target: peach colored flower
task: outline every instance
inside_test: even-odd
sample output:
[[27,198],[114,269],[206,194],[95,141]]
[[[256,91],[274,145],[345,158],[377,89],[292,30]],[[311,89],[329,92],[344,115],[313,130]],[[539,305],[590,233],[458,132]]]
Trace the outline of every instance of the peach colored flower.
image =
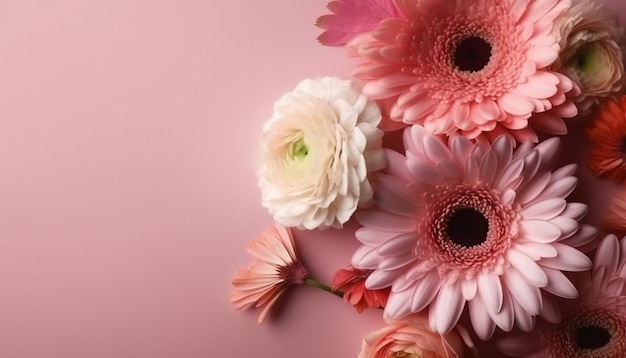
[[390,288],[386,288],[379,290],[370,290],[365,287],[365,281],[372,271],[370,270],[360,270],[351,266],[346,269],[341,269],[336,272],[333,279],[333,285],[332,289],[335,291],[343,291],[343,300],[353,305],[359,313],[369,307],[374,308],[384,308],[390,292]]
[[293,91],[286,94],[276,102],[273,116],[265,125],[258,172],[259,186],[262,192],[262,203],[269,211],[275,221],[285,226],[309,229],[340,228],[349,220],[357,208],[371,203],[373,193],[369,180],[369,174],[384,167],[386,163],[384,152],[381,148],[383,132],[377,128],[381,118],[380,111],[375,103],[350,86],[352,82],[330,77],[301,81]]
[[[558,57],[559,48],[552,32],[553,20],[570,5],[569,0],[483,0],[477,1],[455,0],[430,0],[395,0],[401,17],[383,19],[375,29],[352,40],[348,44],[351,55],[358,57],[360,62],[354,72],[355,78],[365,82],[363,92],[375,100],[390,99],[394,101],[390,114],[393,120],[423,126],[432,133],[449,135],[458,133],[472,140],[483,133],[491,141],[503,134],[520,141],[538,141],[536,131],[529,126],[529,118],[534,114],[547,111],[557,106],[564,106],[558,114],[573,116],[577,113],[576,106],[564,95],[575,87],[570,79],[546,68]],[[543,126],[548,129],[561,128],[563,119],[554,115],[544,119],[558,122]]]
[[579,118],[591,112],[592,108],[600,102],[603,98],[616,95],[624,89],[625,80],[623,58],[623,47],[626,41],[624,30],[619,24],[617,14],[611,11],[597,0],[572,0],[572,6],[555,21],[555,34],[560,46],[559,58],[549,67],[553,70],[560,72],[568,76],[581,90],[580,94],[572,98],[579,109]]
[[258,319],[258,323],[262,324],[270,310],[277,300],[287,289],[289,285],[296,285],[303,284],[309,275],[308,271],[299,260],[295,248],[292,234],[290,229],[275,223],[257,239],[249,242],[247,251],[256,259],[250,268],[239,270],[232,281],[232,289],[229,300],[234,304],[236,309],[253,306],[257,307],[264,307]]
[[357,358],[460,358],[464,356],[465,345],[461,336],[457,330],[441,335],[430,330],[427,314],[417,313],[400,320],[385,318],[387,326],[379,330],[369,333],[363,340],[361,351]]
[[587,131],[588,137],[590,141],[589,164],[590,170],[597,176],[606,176],[618,183],[622,183],[626,182],[626,164],[624,148],[624,143],[626,143],[626,96],[624,96],[618,101],[609,98],[605,103],[603,107],[596,113]]

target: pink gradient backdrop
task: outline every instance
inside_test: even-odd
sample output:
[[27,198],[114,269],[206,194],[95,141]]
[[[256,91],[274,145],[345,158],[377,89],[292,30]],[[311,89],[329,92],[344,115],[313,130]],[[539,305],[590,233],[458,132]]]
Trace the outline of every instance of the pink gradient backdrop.
[[[352,63],[341,48],[321,47],[314,39],[321,31],[313,26],[316,17],[326,12],[324,0],[274,0],[241,2],[205,0],[0,0],[0,358],[39,358],[292,357],[356,357],[363,335],[383,325],[378,310],[358,315],[334,296],[307,287],[297,288],[264,326],[256,326],[257,311],[234,311],[227,298],[233,273],[250,262],[244,244],[272,222],[260,201],[253,164],[261,126],[271,114],[273,101],[304,78],[325,75],[348,77]],[[348,263],[356,243],[350,236],[353,225],[348,231],[297,233],[298,246],[314,277],[328,283],[336,269]],[[588,223],[600,218],[608,199],[589,192],[589,186],[600,184],[581,168],[581,186],[574,195],[592,205]],[[566,140],[571,158],[584,160],[584,151],[571,140]],[[618,0],[604,1],[625,20],[626,6]],[[615,188],[607,185],[605,194]]]

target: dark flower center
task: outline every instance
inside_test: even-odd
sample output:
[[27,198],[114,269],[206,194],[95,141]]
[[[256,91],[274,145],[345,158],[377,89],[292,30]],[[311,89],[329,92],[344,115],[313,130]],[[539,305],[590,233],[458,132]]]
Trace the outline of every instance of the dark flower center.
[[454,57],[454,64],[459,70],[463,71],[476,72],[481,70],[487,66],[490,60],[492,47],[489,43],[482,38],[473,36],[464,39],[459,42],[455,50]]
[[602,357],[626,357],[626,351],[626,323],[623,318],[611,311],[612,307],[608,307],[608,309],[579,307],[573,311],[571,315],[564,317],[560,324],[553,327],[549,333],[545,334],[545,338],[552,342],[550,349],[552,356],[565,357],[595,358]]
[[456,211],[449,217],[447,228],[447,233],[451,241],[464,247],[472,247],[481,244],[486,241],[489,228],[489,222],[481,212],[471,208],[464,208]]
[[585,326],[581,327],[578,327],[576,331],[576,336],[575,340],[578,346],[583,349],[597,349],[602,347],[609,343],[611,336],[607,329],[602,327],[592,326]]

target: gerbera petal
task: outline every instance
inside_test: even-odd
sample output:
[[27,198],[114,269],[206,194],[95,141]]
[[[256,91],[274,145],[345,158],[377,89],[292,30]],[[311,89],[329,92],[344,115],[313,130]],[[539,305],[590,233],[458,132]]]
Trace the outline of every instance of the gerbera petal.
[[542,268],[533,260],[526,255],[514,249],[507,250],[506,257],[513,267],[525,278],[527,282],[537,287],[543,287],[547,285],[548,279]]
[[441,334],[448,333],[457,323],[465,305],[465,301],[460,293],[460,288],[458,282],[442,286],[440,289],[434,304],[429,311],[429,323],[431,328],[435,331]]
[[497,102],[499,106],[509,113],[520,116],[530,116],[530,115],[534,108],[533,102],[527,98],[516,94],[511,93],[507,93],[499,98]]
[[476,296],[475,298],[468,303],[471,322],[475,332],[481,340],[488,340],[493,335],[495,328],[495,322],[491,319],[489,319],[489,315],[484,306],[480,296]]
[[578,297],[578,292],[576,288],[572,283],[561,271],[554,269],[544,267],[544,271],[548,278],[548,285],[543,288],[546,291],[560,297],[572,299]]
[[546,267],[560,270],[571,271],[584,271],[589,269],[593,266],[591,260],[584,254],[578,250],[570,246],[559,243],[553,243],[554,246],[557,251],[557,256],[552,258],[545,258],[540,261],[540,265]]
[[532,204],[527,206],[520,211],[520,213],[524,219],[538,219],[549,220],[562,213],[568,203],[563,199],[553,197],[553,198],[542,201],[537,201]]
[[548,243],[552,242],[556,240],[561,236],[561,232],[558,227],[551,223],[547,221],[534,219],[528,220],[523,220],[519,222],[520,227],[520,231],[524,238],[527,240],[533,241],[541,243]]
[[527,282],[523,277],[520,272],[515,269],[509,269],[503,276],[504,282],[506,289],[510,291],[514,300],[520,304],[526,311],[532,315],[537,315],[540,313],[542,305],[541,294],[539,288]]
[[500,311],[502,307],[503,297],[503,293],[500,278],[492,274],[486,273],[480,273],[477,277],[477,283],[478,291],[481,297],[487,311],[491,313],[496,313]]

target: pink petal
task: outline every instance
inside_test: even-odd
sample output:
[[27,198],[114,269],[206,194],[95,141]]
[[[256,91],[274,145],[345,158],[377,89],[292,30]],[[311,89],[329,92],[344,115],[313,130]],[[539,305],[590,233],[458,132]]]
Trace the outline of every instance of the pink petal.
[[541,317],[551,323],[556,324],[560,323],[561,317],[559,307],[554,300],[547,296],[548,295],[543,295],[543,308],[541,313]]
[[406,185],[400,182],[393,177],[383,174],[379,174],[377,177],[377,183],[380,184],[375,187],[376,195],[376,204],[385,211],[402,216],[410,217],[414,217],[417,209],[416,204],[417,193],[413,193]]
[[482,159],[480,163],[479,174],[479,179],[486,183],[492,183],[497,172],[498,166],[498,161],[497,154],[493,150],[489,150],[486,154]]
[[415,225],[412,219],[381,211],[362,211],[357,213],[356,218],[359,223],[364,226],[382,231],[392,232],[396,232],[400,233],[414,230]]
[[538,263],[542,266],[555,269],[569,271],[582,271],[589,270],[592,266],[592,262],[588,257],[578,250],[570,246],[559,243],[553,243],[554,246],[558,253],[556,257],[543,259]]
[[537,202],[536,202],[522,209],[520,213],[524,219],[539,219],[548,220],[553,218],[560,214],[565,208],[567,203],[564,199],[556,198],[546,200]]
[[479,294],[481,297],[486,309],[489,313],[496,313],[500,311],[502,307],[503,297],[501,282],[499,277],[493,274],[485,273],[479,273],[477,276],[477,285]]
[[588,244],[592,242],[598,233],[598,229],[593,226],[589,225],[583,225],[585,224],[579,226],[579,230],[573,235],[565,240],[561,241],[561,243],[574,247],[578,248]]
[[506,254],[506,258],[517,271],[525,278],[527,282],[537,287],[543,287],[547,285],[548,279],[542,268],[533,260],[526,255],[514,249],[509,249]]
[[387,232],[381,231],[366,227],[361,227],[355,231],[355,237],[362,243],[369,246],[374,246],[379,245],[388,240],[398,235],[398,233],[392,232]]
[[361,246],[353,253],[351,261],[353,266],[362,269],[376,269],[381,258],[377,253],[375,248],[373,248],[366,246]]
[[557,253],[556,249],[552,245],[533,242],[521,242],[514,245],[513,249],[517,250],[523,253],[532,259],[537,260],[541,258],[556,257]]
[[429,305],[440,290],[440,288],[442,283],[436,271],[432,271],[415,283],[415,288],[410,302],[411,312],[417,312],[421,311]]
[[522,96],[511,93],[506,93],[497,100],[500,107],[505,111],[510,114],[521,116],[530,116],[530,115],[534,108],[534,103],[527,98]]
[[546,291],[556,296],[571,299],[578,298],[578,292],[576,288],[568,278],[559,270],[547,268],[544,268],[544,272],[545,272],[548,278],[548,285],[543,288]]
[[397,292],[391,292],[388,298],[387,304],[384,309],[384,316],[391,318],[399,318],[407,315],[411,313],[410,305],[412,290]]
[[481,340],[488,340],[493,335],[495,328],[495,324],[487,312],[479,295],[472,300],[468,302],[470,318],[474,331]]
[[457,282],[442,286],[439,291],[436,301],[429,311],[429,322],[431,329],[441,334],[449,333],[457,323],[465,305],[465,301],[460,291],[459,283]]
[[462,293],[464,298],[468,301],[472,300],[476,296],[477,290],[477,285],[476,280],[472,279],[464,279],[461,284]]
[[555,241],[561,236],[561,232],[558,227],[546,221],[540,220],[534,220],[522,220],[519,224],[522,237],[526,240],[542,243],[550,243]]
[[498,327],[507,332],[508,332],[512,329],[514,322],[514,306],[512,300],[508,291],[503,291],[503,301],[502,308],[499,312],[495,313],[489,312],[490,317],[491,317]]
[[408,252],[410,253],[412,249],[416,246],[418,239],[417,232],[410,232],[395,236],[378,247],[377,252],[379,255],[388,256],[393,256],[406,254]]
[[331,15],[325,15],[318,18],[316,24],[319,27],[327,30],[320,35],[318,39],[322,44],[331,46],[344,44],[356,36],[363,33],[368,32],[375,28],[382,19],[399,17],[400,15],[392,0],[339,0],[337,1],[332,1],[326,6],[335,14]]
[[512,295],[513,300],[517,302],[528,312],[533,315],[537,315],[540,313],[542,306],[541,294],[539,288],[528,283],[523,277],[520,272],[515,269],[509,269],[504,273],[503,278],[504,284],[506,289],[509,290]]
[[373,270],[367,278],[365,284],[366,287],[371,290],[382,289],[390,286],[397,277],[397,272],[392,271],[378,270]]
[[601,266],[605,266],[608,273],[612,274],[617,273],[617,269],[619,264],[620,250],[620,246],[618,240],[616,236],[611,234],[604,237],[600,243],[596,251],[593,264],[593,269],[596,270]]

